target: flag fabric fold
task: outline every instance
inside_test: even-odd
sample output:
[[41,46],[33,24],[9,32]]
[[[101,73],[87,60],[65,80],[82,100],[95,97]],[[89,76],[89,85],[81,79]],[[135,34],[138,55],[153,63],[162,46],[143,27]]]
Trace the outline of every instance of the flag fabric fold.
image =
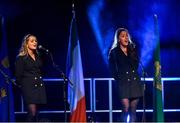
[[159,33],[158,22],[157,15],[154,15],[155,36],[154,34],[155,38],[156,46],[154,52],[154,64],[155,72],[154,77],[153,90],[154,88],[153,93],[153,108],[154,112],[153,117],[155,122],[162,122],[164,121],[163,104],[163,90],[161,78],[161,71],[160,54],[160,46]]
[[86,109],[85,94],[84,85],[83,72],[81,56],[79,39],[78,36],[77,28],[75,16],[75,12],[71,21],[70,32],[68,49],[67,58],[66,69],[66,73],[69,80],[68,85],[68,100],[70,107],[71,114],[70,117],[70,122],[86,122]]
[[11,122],[15,121],[14,108],[14,101],[13,96],[12,83],[7,80],[6,77],[4,77],[3,73],[9,76],[10,76],[9,63],[7,49],[6,29],[5,23],[5,19],[2,17],[0,17],[1,19],[1,24],[0,43],[0,75],[0,122],[4,122],[13,121]]

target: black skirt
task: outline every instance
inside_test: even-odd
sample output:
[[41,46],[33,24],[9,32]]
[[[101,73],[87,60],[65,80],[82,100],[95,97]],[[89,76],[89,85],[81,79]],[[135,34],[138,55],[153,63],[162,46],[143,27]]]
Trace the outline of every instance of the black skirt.
[[30,77],[26,78],[25,78],[21,81],[23,81],[22,84],[22,91],[24,100],[26,104],[45,104],[47,102],[46,99],[46,95],[45,86],[43,82],[42,81],[40,82],[34,81],[34,79]]
[[119,83],[117,83],[118,85],[118,91],[120,99],[127,98],[135,98],[142,97],[144,92],[143,91],[143,86],[141,82],[140,83],[140,79],[132,81],[125,81],[121,82],[123,81],[121,80],[116,81]]

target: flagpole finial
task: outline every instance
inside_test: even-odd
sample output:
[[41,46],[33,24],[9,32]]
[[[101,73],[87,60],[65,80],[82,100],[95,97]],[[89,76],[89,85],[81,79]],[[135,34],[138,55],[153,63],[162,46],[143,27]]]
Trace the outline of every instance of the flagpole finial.
[[158,19],[156,18],[158,18],[157,14],[154,14],[154,18]]
[[74,1],[72,4],[72,10],[74,10]]
[[74,18],[75,16],[75,9],[74,0],[72,3],[72,12]]

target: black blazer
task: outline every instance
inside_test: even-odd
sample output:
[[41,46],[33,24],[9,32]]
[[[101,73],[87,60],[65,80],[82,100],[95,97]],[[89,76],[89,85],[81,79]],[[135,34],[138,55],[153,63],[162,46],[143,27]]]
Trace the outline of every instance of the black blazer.
[[132,76],[137,77],[138,79],[137,68],[138,70],[139,61],[138,57],[136,53],[136,51],[131,52],[133,51],[128,50],[128,55],[126,56],[119,46],[111,50],[111,51],[109,55],[109,63],[110,69],[112,73],[112,76],[116,79],[114,80],[124,79],[122,80],[127,80]]
[[118,81],[119,92],[120,98],[131,98],[138,97],[142,96],[142,86],[140,82],[140,78],[137,71],[139,62],[139,60],[135,51],[135,49],[129,49],[129,46],[128,48],[128,52],[127,57],[124,53],[119,46],[111,50],[109,56],[109,65],[113,78]]
[[26,102],[27,103],[35,103],[33,104],[40,103],[46,103],[46,99],[45,88],[44,84],[42,80],[42,75],[41,71],[42,63],[40,58],[37,54],[36,56],[36,60],[34,61],[29,55],[25,56],[27,55],[23,56],[18,56],[16,60],[15,67],[15,72],[16,80],[17,84],[19,84],[22,90],[23,95]]

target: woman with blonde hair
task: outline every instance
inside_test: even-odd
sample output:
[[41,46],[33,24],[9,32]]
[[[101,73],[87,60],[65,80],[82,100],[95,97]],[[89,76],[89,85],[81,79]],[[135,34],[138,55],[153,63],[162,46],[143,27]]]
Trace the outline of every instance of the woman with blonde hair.
[[41,72],[42,62],[39,55],[37,51],[38,42],[36,36],[32,35],[33,34],[29,34],[24,36],[22,44],[18,55],[15,64],[15,71],[16,81],[19,85],[22,91],[23,98],[25,102],[27,105],[28,113],[27,117],[27,121],[31,122],[35,122],[38,121],[38,116],[37,105],[46,103],[46,97],[45,88],[44,84],[42,80],[42,74]]

